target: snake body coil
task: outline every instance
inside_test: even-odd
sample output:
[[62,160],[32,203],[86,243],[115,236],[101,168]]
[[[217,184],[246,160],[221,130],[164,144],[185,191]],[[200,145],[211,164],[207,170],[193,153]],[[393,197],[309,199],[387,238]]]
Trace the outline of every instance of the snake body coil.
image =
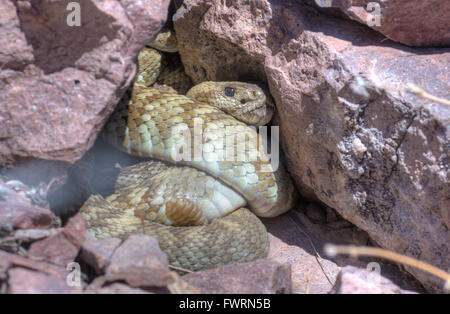
[[[183,92],[188,84],[178,85],[168,78],[171,74],[164,74],[164,57],[152,50],[144,50],[139,57],[140,69],[130,98],[125,97],[105,127],[104,136],[115,147],[134,155],[165,161],[173,165],[157,161],[142,163],[123,170],[117,183],[115,193],[105,199],[95,194],[83,205],[82,214],[88,225],[89,231],[96,237],[125,237],[133,233],[144,233],[157,237],[162,250],[168,255],[170,264],[192,270],[211,268],[225,263],[249,261],[266,256],[268,251],[268,237],[265,228],[256,216],[273,217],[286,211],[292,206],[294,190],[290,177],[281,167],[275,172],[261,146],[261,140],[256,132],[246,124],[268,123],[273,109],[267,106],[264,92],[255,85],[237,82],[205,82],[195,86],[188,91],[186,96],[178,94],[169,84]],[[162,86],[151,86],[154,82],[166,84]],[[242,207],[247,204],[253,213]],[[229,114],[237,115],[238,120]]]

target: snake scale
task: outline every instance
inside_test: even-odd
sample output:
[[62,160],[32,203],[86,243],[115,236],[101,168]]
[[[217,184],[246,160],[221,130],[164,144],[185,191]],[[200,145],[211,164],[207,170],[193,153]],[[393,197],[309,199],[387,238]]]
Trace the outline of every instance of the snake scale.
[[144,48],[138,56],[139,68],[132,91],[124,97],[106,125],[102,135],[110,143],[120,150],[142,157],[151,157],[151,161],[141,163],[122,169],[117,181],[114,193],[106,198],[93,194],[80,209],[89,231],[95,238],[114,237],[125,238],[132,233],[144,233],[157,238],[161,248],[167,255],[171,265],[195,271],[234,262],[244,262],[267,256],[269,247],[268,235],[264,226],[256,216],[273,217],[290,209],[294,200],[294,187],[289,175],[281,166],[275,172],[260,144],[261,140],[257,132],[247,125],[267,124],[274,110],[267,100],[264,92],[256,85],[240,82],[203,82],[194,87],[185,73],[176,51],[176,42],[172,32],[163,32],[151,44],[152,48]]

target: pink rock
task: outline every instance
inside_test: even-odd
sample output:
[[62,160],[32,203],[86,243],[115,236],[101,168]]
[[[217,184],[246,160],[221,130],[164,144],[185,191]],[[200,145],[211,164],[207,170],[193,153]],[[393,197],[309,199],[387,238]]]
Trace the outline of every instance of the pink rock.
[[82,219],[80,215],[76,215],[69,220],[65,227],[55,234],[45,239],[32,243],[28,251],[28,255],[34,258],[42,259],[61,266],[66,267],[69,263],[74,261],[78,254],[81,247],[85,241],[86,231],[84,220]]
[[261,259],[251,262],[225,265],[217,268],[188,274],[183,276],[182,279],[189,284],[199,289],[202,293],[213,294],[219,293],[234,294],[260,294],[291,293],[291,270],[289,264],[282,264],[265,259]]
[[164,287],[173,282],[174,278],[169,269],[167,257],[160,249],[156,239],[146,235],[132,235],[127,239],[114,252],[109,265],[106,270],[105,278],[108,282],[122,280],[135,287]]
[[12,267],[21,267],[30,269],[45,273],[46,274],[59,277],[66,277],[67,271],[62,267],[50,264],[46,262],[42,261],[37,261],[33,260],[17,255],[5,252],[0,250],[0,276],[2,271],[6,271]]
[[0,165],[13,162],[20,157],[62,161],[73,163],[78,159],[90,148],[103,124],[132,80],[136,70],[136,55],[146,41],[150,40],[159,30],[166,20],[169,0],[121,1],[114,0],[98,1],[87,0],[80,2],[81,14],[81,26],[68,26],[67,21],[68,11],[66,2],[45,0],[32,3],[25,1],[7,1],[0,3],[0,43],[2,50],[0,57],[0,110]]
[[75,246],[79,248],[82,246],[85,241],[86,237],[86,229],[85,222],[81,215],[79,214],[78,214],[73,217],[69,219],[67,223],[64,227],[63,232],[67,239]]
[[121,244],[122,240],[115,238],[95,239],[88,236],[82,248],[81,254],[81,258],[87,263],[94,268],[98,275],[103,272],[109,263],[112,256],[117,247]]
[[16,255],[0,251],[0,281],[5,281],[7,285],[7,293],[79,293],[82,287],[70,286],[67,283],[67,277],[71,273],[64,268],[45,262],[32,260]]
[[125,284],[121,283],[114,283],[101,287],[95,287],[95,288],[90,286],[86,289],[85,293],[90,294],[150,294],[151,292],[138,288],[131,287]]
[[9,278],[8,283],[9,288],[7,292],[14,294],[58,294],[79,293],[82,291],[75,287],[68,286],[65,280],[59,277],[46,274],[22,268],[11,268],[8,273]]
[[[362,0],[330,1],[316,0],[315,3],[323,8],[338,8],[350,18],[373,28],[392,40],[411,46],[450,46],[450,2],[439,0],[388,0],[380,1]],[[379,23],[373,25],[374,19],[376,12],[373,8],[367,9],[370,2],[372,2],[379,6]]]

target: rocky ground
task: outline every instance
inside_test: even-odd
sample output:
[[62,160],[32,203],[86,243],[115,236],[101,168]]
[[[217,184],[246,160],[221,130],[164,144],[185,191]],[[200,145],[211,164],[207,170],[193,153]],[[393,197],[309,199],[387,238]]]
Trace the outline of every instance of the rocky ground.
[[[78,215],[73,216],[60,228],[61,223],[48,208],[34,206],[27,197],[2,183],[0,187],[1,196],[0,205],[1,232],[0,236],[0,291],[11,293],[257,293],[415,293],[424,291],[420,284],[396,266],[372,259],[356,261],[343,258],[331,260],[324,255],[322,248],[326,242],[340,243],[367,244],[368,235],[337,216],[333,210],[311,202],[277,218],[263,220],[269,232],[271,249],[267,259],[246,263],[223,266],[215,269],[189,273],[170,268],[167,259],[154,238],[144,235],[134,235],[124,241],[114,238],[95,240],[87,234],[83,219]],[[376,281],[370,280],[371,270],[366,270],[366,265],[374,260],[381,265],[383,276]]]
[[[379,25],[367,26],[368,16],[367,1],[350,1],[329,5],[327,1],[207,0],[174,1],[169,9],[169,0],[126,0],[80,1],[82,26],[68,26],[66,2],[44,0],[36,2],[6,0],[0,3],[0,186],[0,291],[10,293],[325,293],[387,293],[442,292],[443,281],[421,271],[369,258],[355,260],[343,257],[329,258],[323,252],[324,243],[367,245],[378,246],[425,261],[444,270],[449,270],[450,217],[449,152],[450,106],[413,88],[412,84],[441,99],[450,99],[450,47],[449,26],[450,4],[443,1],[382,1]],[[186,273],[170,268],[155,239],[140,234],[123,241],[118,239],[94,240],[89,237],[77,210],[92,189],[102,185],[102,176],[84,167],[88,158],[100,159],[104,144],[95,141],[100,130],[133,78],[136,70],[136,54],[164,25],[175,10],[173,21],[185,70],[195,83],[207,80],[234,80],[259,81],[267,85],[275,101],[278,113],[271,125],[280,125],[280,139],[287,165],[302,198],[293,210],[277,218],[263,220],[270,234],[271,250],[267,259],[194,273]],[[371,262],[378,262],[382,276],[376,280],[367,268]],[[108,153],[110,163],[123,163]]]

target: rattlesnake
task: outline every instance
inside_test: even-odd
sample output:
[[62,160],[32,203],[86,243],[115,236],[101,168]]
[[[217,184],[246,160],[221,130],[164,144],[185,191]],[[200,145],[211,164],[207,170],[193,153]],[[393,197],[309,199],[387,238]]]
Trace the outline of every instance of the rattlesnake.
[[[131,95],[125,96],[105,127],[103,135],[109,142],[119,149],[134,155],[157,159],[138,164],[122,170],[117,182],[115,193],[105,199],[99,195],[92,195],[82,207],[81,212],[91,234],[96,238],[109,237],[124,238],[133,233],[143,233],[154,236],[158,239],[161,248],[167,255],[171,265],[193,270],[205,269],[232,262],[248,261],[267,256],[269,245],[268,237],[265,227],[255,215],[266,217],[276,216],[290,209],[294,200],[294,187],[288,174],[281,166],[275,172],[261,146],[252,144],[261,137],[248,124],[266,123],[270,120],[272,108],[266,105],[266,95],[257,85],[238,82],[204,82],[193,87],[184,95],[190,84],[188,78],[177,64],[176,55],[167,57],[154,49],[146,48],[138,55],[139,69]],[[153,47],[162,48],[158,43],[162,36],[153,41]],[[227,156],[230,147],[239,153]],[[189,161],[179,159],[191,156]],[[251,210],[243,208],[247,204]],[[228,114],[236,115],[237,119]]]

